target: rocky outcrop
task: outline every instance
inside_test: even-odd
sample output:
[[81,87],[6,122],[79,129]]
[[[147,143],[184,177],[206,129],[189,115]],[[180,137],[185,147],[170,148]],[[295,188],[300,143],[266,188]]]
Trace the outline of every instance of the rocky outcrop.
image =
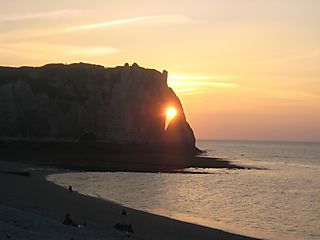
[[[121,66],[113,68],[104,68],[103,66],[80,63],[67,65],[61,64],[50,64],[40,67],[22,67],[18,68],[0,67],[0,138],[39,140],[77,141],[90,138],[100,142],[145,144],[163,146],[176,146],[193,151],[195,150],[195,138],[192,130],[186,119],[181,103],[171,88],[167,87],[167,71],[161,73],[155,70],[142,68],[136,64]],[[169,104],[175,106],[178,112],[177,116],[165,131],[165,117],[164,110]]]

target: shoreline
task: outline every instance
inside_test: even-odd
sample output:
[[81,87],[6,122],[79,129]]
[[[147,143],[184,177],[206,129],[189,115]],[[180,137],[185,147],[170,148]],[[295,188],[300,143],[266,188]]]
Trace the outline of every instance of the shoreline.
[[[102,199],[91,197],[75,192],[71,193],[66,189],[46,180],[46,176],[50,174],[68,172],[67,170],[59,169],[55,170],[39,169],[38,165],[35,166],[13,162],[6,162],[0,161],[1,170],[0,175],[0,185],[2,190],[1,194],[0,205],[16,209],[25,213],[32,214],[36,214],[40,218],[44,218],[55,222],[60,230],[64,232],[66,227],[61,223],[66,213],[70,213],[75,222],[81,222],[85,220],[87,224],[85,231],[93,232],[93,236],[103,236],[108,239],[117,239],[122,236],[112,227],[119,221],[121,210],[125,208],[129,213],[129,221],[132,225],[135,232],[131,237],[133,239],[211,239],[214,237],[221,239],[227,239],[252,240],[257,238],[248,237],[194,224],[181,221],[125,207]],[[27,169],[31,176],[23,176],[16,173],[24,171]],[[36,230],[41,233],[41,229]],[[8,173],[10,171],[15,173]],[[19,229],[24,231],[26,229]]]
[[76,143],[42,142],[12,142],[0,143],[0,160],[15,162],[20,162],[34,164],[46,167],[50,167],[80,171],[98,171],[121,172],[146,172],[155,173],[159,172],[168,173],[182,173],[189,168],[215,168],[238,169],[260,169],[253,167],[246,167],[234,164],[225,159],[219,158],[214,158],[202,156],[194,156],[189,154],[176,152],[161,152],[159,148],[156,152],[154,150],[137,148],[134,146],[128,147],[125,145],[107,145],[103,144],[87,145]]

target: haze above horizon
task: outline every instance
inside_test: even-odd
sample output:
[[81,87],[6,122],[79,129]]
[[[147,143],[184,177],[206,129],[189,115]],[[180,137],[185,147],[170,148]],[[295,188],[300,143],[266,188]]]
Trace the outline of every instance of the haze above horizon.
[[168,83],[175,91],[181,100],[188,120],[198,139],[218,139],[320,141],[320,1],[312,0],[303,1],[295,0],[272,0],[268,1],[232,0],[221,1],[213,0],[167,1],[148,1],[144,0],[130,1],[72,0],[64,1],[13,0],[2,2],[0,12],[0,65],[11,66],[31,65],[38,66],[53,62],[71,63],[76,62],[87,62],[109,66],[113,66],[136,62],[142,66],[160,70],[165,69],[169,72]]

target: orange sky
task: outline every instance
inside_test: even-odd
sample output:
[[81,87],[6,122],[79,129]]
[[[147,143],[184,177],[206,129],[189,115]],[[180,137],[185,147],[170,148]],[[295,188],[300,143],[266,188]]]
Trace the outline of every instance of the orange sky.
[[169,84],[176,92],[182,101],[187,117],[195,132],[197,138],[218,139],[302,140],[320,140],[320,1],[316,0],[227,0],[223,1],[207,0],[164,1],[141,0],[131,1],[67,0],[44,1],[36,0],[13,0],[1,2],[0,15],[0,65],[18,66],[23,65],[41,65],[51,62],[87,62],[110,66],[122,65],[126,62],[136,62],[142,66],[169,71]]

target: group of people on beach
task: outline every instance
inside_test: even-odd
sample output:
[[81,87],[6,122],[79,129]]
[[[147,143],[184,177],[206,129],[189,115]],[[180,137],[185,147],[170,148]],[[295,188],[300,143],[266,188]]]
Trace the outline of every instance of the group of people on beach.
[[[114,228],[121,231],[121,233],[126,235],[129,237],[131,233],[134,233],[133,229],[131,224],[128,223],[127,212],[127,211],[123,209],[121,213],[121,218],[120,222],[116,223],[114,226]],[[67,213],[63,222],[64,225],[78,227],[82,227],[86,226],[86,222],[81,225],[79,225],[75,224],[71,217],[69,213]],[[71,184],[68,188],[69,192],[72,193],[73,191]]]

